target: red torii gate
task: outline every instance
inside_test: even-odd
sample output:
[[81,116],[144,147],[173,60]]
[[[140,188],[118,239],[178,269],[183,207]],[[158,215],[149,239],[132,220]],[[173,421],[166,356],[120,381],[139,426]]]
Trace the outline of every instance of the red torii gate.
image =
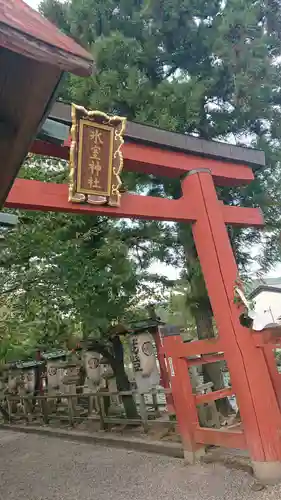
[[[268,482],[281,479],[281,416],[278,402],[263,344],[257,344],[251,330],[241,326],[239,319],[241,312],[234,299],[238,276],[238,272],[225,224],[231,224],[243,227],[264,225],[260,209],[226,206],[218,199],[215,185],[246,185],[254,179],[253,168],[264,163],[264,157],[260,152],[217,143],[211,143],[166,132],[150,127],[129,123],[127,136],[122,149],[125,169],[173,177],[187,176],[181,181],[182,198],[175,200],[128,194],[123,194],[120,207],[114,207],[73,204],[68,202],[68,186],[21,179],[16,179],[6,201],[6,207],[29,210],[58,211],[109,216],[164,220],[191,223],[194,239],[219,333],[218,338],[184,344],[179,337],[165,337],[164,342],[164,352],[170,363],[170,376],[174,402],[186,458],[191,463],[204,452],[204,445],[211,444],[249,450],[255,473],[261,479]],[[228,396],[236,394],[242,420],[242,429],[224,430],[201,428],[198,419],[196,405]],[[188,365],[213,362],[226,359],[231,379],[231,387],[204,395],[193,395],[188,372]],[[45,155],[68,159],[69,143],[60,146],[36,140],[30,151]],[[199,354],[202,358],[197,361],[186,359]],[[63,118],[62,122],[69,123],[69,118]]]

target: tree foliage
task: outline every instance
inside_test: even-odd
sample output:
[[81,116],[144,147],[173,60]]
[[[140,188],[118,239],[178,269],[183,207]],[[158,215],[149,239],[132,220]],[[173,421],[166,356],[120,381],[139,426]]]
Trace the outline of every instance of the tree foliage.
[[[97,73],[87,80],[67,75],[59,97],[67,102],[73,101],[88,107],[125,115],[130,119],[183,133],[190,133],[207,139],[228,140],[261,148],[266,152],[266,168],[258,170],[256,180],[248,187],[218,189],[219,197],[229,205],[261,206],[266,217],[267,233],[229,228],[230,237],[241,270],[247,271],[251,261],[251,244],[260,244],[259,263],[265,270],[279,258],[280,196],[280,147],[281,105],[280,68],[280,18],[278,0],[225,0],[87,0],[69,0],[63,3],[56,0],[43,0],[40,9],[43,14],[94,54]],[[27,321],[49,323],[43,312],[45,306],[53,314],[59,311],[59,324],[86,336],[91,331],[102,332],[111,323],[138,313],[137,302],[145,296],[161,291],[158,276],[149,276],[149,266],[154,258],[183,268],[183,278],[188,281],[188,304],[196,323],[199,336],[212,335],[211,310],[190,229],[184,225],[167,225],[156,222],[125,222],[63,214],[23,214],[18,233],[9,234],[2,261],[2,276],[8,278],[7,285],[19,287],[20,293],[14,294],[13,299],[23,304]],[[160,196],[180,197],[180,181],[133,175],[123,175],[127,189]],[[65,177],[65,168],[51,161],[46,169],[41,161],[25,168],[21,174],[45,180],[51,176],[60,183]]]
[[[219,192],[222,199],[229,204],[242,204],[248,206],[261,206],[265,213],[268,231],[265,239],[256,231],[232,231],[231,236],[238,260],[242,267],[249,263],[250,253],[248,244],[261,243],[260,265],[267,268],[279,258],[279,246],[276,239],[280,224],[279,196],[280,174],[280,86],[280,34],[277,18],[271,14],[278,11],[277,2],[230,0],[223,2],[219,0],[206,1],[136,0],[113,0],[80,2],[76,0],[61,3],[56,0],[42,0],[41,12],[84,45],[94,54],[97,69],[96,76],[88,79],[70,78],[61,93],[62,98],[79,102],[87,106],[125,115],[131,119],[184,133],[192,133],[208,139],[229,140],[238,144],[250,144],[265,150],[267,167],[257,173],[257,180],[245,189],[224,189]],[[179,196],[179,185],[166,180],[150,178],[150,189],[160,195]]]
[[[19,214],[19,224],[17,229],[5,234],[2,244],[0,266],[1,292],[1,324],[2,340],[7,339],[6,344],[12,343],[10,334],[24,345],[23,337],[27,339],[32,349],[40,341],[49,346],[64,345],[71,337],[86,338],[90,335],[100,338],[115,321],[127,321],[138,314],[137,301],[142,298],[143,287],[153,293],[151,282],[145,270],[140,268],[132,251],[133,244],[129,247],[126,242],[122,224],[116,223],[110,219],[97,217],[37,212],[21,212]],[[22,176],[35,179],[59,181],[66,175],[64,164],[51,167],[43,160],[32,157],[21,171]],[[128,237],[133,239],[133,227]]]

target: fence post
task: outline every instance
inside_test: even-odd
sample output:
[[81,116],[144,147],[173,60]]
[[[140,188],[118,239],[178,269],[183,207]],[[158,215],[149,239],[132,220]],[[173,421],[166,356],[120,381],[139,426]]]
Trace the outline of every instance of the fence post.
[[68,403],[69,421],[69,425],[72,426],[74,425],[74,403],[73,401],[74,395],[70,394],[68,394]]
[[148,431],[148,417],[147,412],[144,395],[143,393],[139,393],[140,409],[140,414],[143,425],[144,431],[146,434]]
[[12,421],[12,414],[11,401],[8,395],[7,397],[7,407],[8,409],[9,423],[13,422]]
[[177,420],[182,440],[184,451],[184,457],[187,463],[192,464],[196,463],[205,453],[205,447],[195,442],[195,431],[199,424],[196,405],[189,374],[187,360],[183,358],[178,357],[176,350],[179,351],[178,347],[184,344],[180,336],[164,337],[164,348],[167,356],[173,397]]
[[161,415],[159,408],[157,395],[157,391],[156,388],[152,388],[151,392],[152,398],[153,407],[154,409],[156,418],[159,418]]
[[41,393],[39,397],[39,403],[43,422],[46,426],[49,422],[49,418],[48,403],[47,397],[43,396],[42,393]]
[[98,396],[99,400],[100,416],[100,428],[101,430],[105,430],[106,428],[105,419],[106,415],[105,412],[104,397],[99,395]]

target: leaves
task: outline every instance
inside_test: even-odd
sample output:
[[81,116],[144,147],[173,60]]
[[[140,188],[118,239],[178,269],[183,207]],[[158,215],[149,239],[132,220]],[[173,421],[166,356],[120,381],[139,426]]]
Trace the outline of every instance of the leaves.
[[[39,341],[51,346],[64,345],[72,335],[85,339],[89,335],[99,337],[105,333],[110,325],[121,318],[127,320],[134,317],[134,308],[142,281],[149,279],[149,274],[142,275],[124,239],[124,232],[121,225],[109,219],[99,217],[37,212],[19,212],[20,222],[16,231],[7,233],[0,253],[0,275],[3,305],[3,318],[1,324],[7,343],[11,342],[11,336],[16,339],[25,338],[29,339],[31,351]],[[33,164],[30,158],[21,173],[24,177],[42,178],[42,172],[38,169],[40,165],[49,172],[49,181],[54,179],[61,168],[54,160],[51,168],[39,158]]]
[[[266,167],[256,172],[256,180],[244,188],[218,188],[219,198],[229,205],[261,206],[267,223],[267,232],[229,228],[229,234],[240,269],[246,276],[253,262],[252,247],[259,248],[258,263],[265,271],[280,258],[279,242],[280,222],[280,134],[281,126],[280,47],[281,37],[278,25],[278,1],[221,0],[71,0],[61,3],[56,0],[43,0],[39,9],[53,22],[93,53],[98,68],[95,76],[85,79],[67,76],[60,90],[60,98],[109,112],[125,115],[130,119],[183,133],[190,133],[208,139],[229,141],[263,149],[266,155]],[[33,330],[32,336],[49,338],[51,343],[59,342],[72,332],[79,336],[102,335],[112,322],[143,314],[142,303],[147,297],[160,299],[171,284],[161,277],[150,275],[150,264],[156,261],[179,267],[187,283],[185,304],[197,319],[198,309],[209,312],[210,308],[191,232],[188,226],[155,222],[117,221],[95,217],[82,217],[65,214],[20,213],[19,231],[7,235],[1,254],[0,277],[4,291],[13,290],[1,296],[9,302],[10,319],[3,322],[7,335],[21,329],[16,326],[14,311],[18,312],[20,324]],[[123,181],[129,191],[173,198],[181,196],[180,181],[131,173],[123,173]],[[20,173],[24,177],[46,181],[65,182],[67,178],[67,163],[32,156]]]

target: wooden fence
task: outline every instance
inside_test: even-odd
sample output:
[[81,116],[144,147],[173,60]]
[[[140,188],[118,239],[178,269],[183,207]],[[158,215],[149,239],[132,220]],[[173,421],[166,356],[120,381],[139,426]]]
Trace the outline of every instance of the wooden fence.
[[[144,432],[148,432],[150,426],[155,420],[161,416],[161,422],[172,423],[175,419],[175,415],[168,414],[165,410],[166,402],[166,395],[171,394],[171,389],[156,389],[143,394],[135,390],[114,392],[104,391],[84,393],[78,394],[75,387],[75,393],[56,393],[52,394],[48,393],[37,395],[30,394],[26,395],[4,395],[0,396],[0,405],[6,409],[8,416],[8,420],[11,424],[23,419],[27,423],[39,423],[48,424],[53,420],[67,421],[70,426],[74,426],[78,423],[88,420],[92,420],[99,421],[99,426],[102,431],[113,425],[134,425],[143,427]],[[130,396],[134,398],[138,412],[137,418],[127,418],[122,405],[122,397]],[[119,414],[110,415],[106,410],[106,403],[113,398],[120,400],[119,410]]]

